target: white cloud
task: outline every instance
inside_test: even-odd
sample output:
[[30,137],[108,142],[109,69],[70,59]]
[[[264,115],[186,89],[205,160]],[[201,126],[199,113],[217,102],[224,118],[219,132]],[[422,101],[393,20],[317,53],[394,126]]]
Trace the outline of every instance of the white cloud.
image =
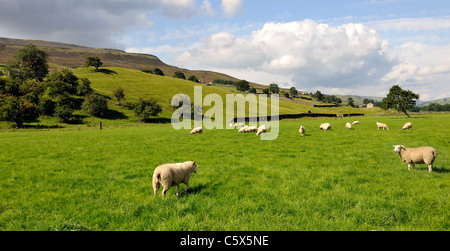
[[242,8],[243,0],[222,0],[222,5],[223,11],[226,16],[232,16],[238,13]]
[[210,1],[208,0],[203,0],[203,2],[201,8],[207,15],[212,16],[216,15],[216,11],[214,10]]
[[444,16],[440,17],[433,17],[411,18],[404,18],[394,19],[375,21],[364,23],[366,25],[379,31],[384,31],[391,30],[404,32],[405,31],[423,31],[427,30],[448,29],[450,28],[450,16]]

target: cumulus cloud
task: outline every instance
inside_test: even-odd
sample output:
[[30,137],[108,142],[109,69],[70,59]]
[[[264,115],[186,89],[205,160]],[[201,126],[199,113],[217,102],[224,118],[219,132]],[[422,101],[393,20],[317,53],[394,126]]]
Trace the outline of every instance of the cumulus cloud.
[[226,16],[232,16],[239,12],[242,8],[243,0],[222,0],[222,5],[223,11]]
[[[237,37],[229,33],[220,33],[214,34],[205,39],[199,44],[195,45],[177,58],[177,62],[183,65],[190,65],[235,71],[246,69],[253,76],[263,72],[283,77],[291,86],[295,85],[299,89],[311,89],[319,86],[330,89],[338,86],[342,88],[352,88],[378,84],[381,78],[389,72],[396,64],[396,60],[389,52],[390,47],[388,42],[380,38],[376,32],[361,24],[345,24],[334,28],[325,24],[318,24],[311,20],[304,21],[285,23],[267,23],[260,29],[252,32],[251,36],[243,37]],[[274,79],[257,80],[261,83],[266,84]]]

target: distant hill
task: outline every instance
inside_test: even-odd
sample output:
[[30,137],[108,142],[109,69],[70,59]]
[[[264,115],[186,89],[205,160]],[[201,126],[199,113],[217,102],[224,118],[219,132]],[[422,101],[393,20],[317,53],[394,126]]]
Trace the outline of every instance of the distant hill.
[[445,98],[432,101],[423,102],[419,101],[418,104],[419,107],[424,107],[429,105],[433,103],[442,105],[449,104],[450,104],[450,97],[446,98]]
[[207,83],[217,79],[237,81],[238,79],[225,74],[209,71],[199,71],[184,69],[169,65],[161,61],[157,56],[145,54],[132,53],[128,53],[124,51],[112,49],[99,49],[95,48],[62,43],[34,40],[28,40],[4,38],[0,37],[0,65],[12,59],[15,53],[24,46],[28,44],[33,44],[46,51],[49,55],[49,64],[51,68],[56,68],[66,67],[75,68],[84,66],[86,58],[90,56],[97,56],[101,58],[105,67],[117,67],[138,70],[159,68],[164,72],[166,76],[172,76],[177,71],[183,72],[188,77],[192,75],[196,76],[199,80]]

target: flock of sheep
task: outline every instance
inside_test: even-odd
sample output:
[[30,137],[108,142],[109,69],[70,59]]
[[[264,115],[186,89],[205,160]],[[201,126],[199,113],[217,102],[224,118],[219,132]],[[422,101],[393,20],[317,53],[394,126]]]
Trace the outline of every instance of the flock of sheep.
[[[167,191],[170,187],[177,186],[177,196],[179,196],[179,185],[182,183],[186,185],[184,192],[187,192],[189,185],[191,174],[197,172],[197,163],[190,161],[189,162],[174,164],[167,164],[159,166],[155,169],[153,177],[153,182],[154,196],[156,197],[158,191],[161,185],[164,187],[162,194],[164,198]],[[431,147],[409,148],[402,145],[394,145],[394,152],[398,153],[403,162],[408,163],[408,169],[411,170],[411,165],[415,170],[415,164],[427,164],[430,172],[432,172],[434,162],[437,156],[437,153],[435,149]],[[239,129],[237,133],[247,133],[256,132],[257,136],[267,132],[267,127],[263,125],[259,127],[253,126],[252,127],[246,126],[242,123],[230,124],[231,127]],[[389,127],[385,124],[377,122],[376,124],[379,130],[389,130]],[[331,130],[331,124],[325,123],[320,125],[320,129],[326,131]],[[194,129],[190,133],[191,135],[203,133],[203,128],[199,127]],[[360,121],[354,121],[356,122],[346,124],[346,129],[352,130],[354,125],[359,125]],[[402,130],[408,130],[412,128],[412,123],[408,122],[402,128]],[[306,132],[306,128],[302,125],[299,130],[300,135],[304,136]]]

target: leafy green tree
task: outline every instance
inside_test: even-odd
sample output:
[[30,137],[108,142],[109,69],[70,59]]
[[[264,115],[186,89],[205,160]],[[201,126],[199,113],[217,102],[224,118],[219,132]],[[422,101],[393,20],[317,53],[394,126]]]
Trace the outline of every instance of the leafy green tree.
[[74,111],[67,105],[60,105],[55,108],[54,115],[55,116],[59,118],[61,122],[65,123],[69,122],[72,118],[73,114]]
[[142,118],[146,121],[148,121],[151,117],[155,117],[159,115],[162,111],[162,107],[158,104],[157,100],[151,98],[147,100],[141,99],[136,103],[134,110],[136,115],[137,116]]
[[124,90],[120,87],[119,87],[113,91],[113,94],[116,99],[118,102],[117,106],[121,106],[121,102],[125,97]]
[[99,57],[89,57],[86,59],[85,66],[88,67],[94,67],[96,72],[98,72],[98,68],[102,66],[103,64],[103,63]]
[[25,46],[14,54],[14,58],[15,60],[7,62],[6,70],[12,78],[18,79],[22,81],[29,79],[36,79],[42,81],[47,75],[49,73],[47,60],[49,55],[46,52],[31,44]]
[[249,82],[245,80],[242,80],[235,83],[235,85],[237,90],[243,92],[250,90],[250,86]]
[[349,97],[347,102],[348,104],[349,105],[352,107],[355,107],[355,103],[354,99],[350,97],[350,99]]
[[252,88],[254,87],[250,88],[249,93],[256,94],[257,92],[256,88]]
[[191,76],[187,79],[190,81],[194,81],[193,82],[199,83],[199,81],[197,77],[195,76]]
[[80,96],[85,96],[90,94],[93,93],[93,89],[91,87],[91,82],[86,78],[82,78],[77,87],[77,95]]
[[295,87],[291,87],[289,91],[290,95],[294,97],[298,95],[298,92],[296,88]]
[[381,103],[381,108],[386,110],[389,109],[396,109],[397,111],[405,113],[410,119],[411,116],[407,112],[415,108],[417,100],[419,100],[420,96],[419,94],[416,94],[409,90],[403,90],[399,85],[394,85],[390,90],[386,98],[383,99]]
[[184,74],[184,73],[178,71],[176,72],[175,73],[173,77],[176,78],[186,80],[186,78]]
[[155,68],[154,70],[154,74],[157,75],[161,76],[165,76],[164,72],[160,69],[159,68]]
[[108,107],[106,98],[97,94],[93,93],[86,97],[84,102],[82,106],[82,109],[86,111],[88,114],[93,116],[100,117],[105,116],[108,111]]
[[274,83],[273,83],[269,85],[269,89],[272,94],[278,94],[280,93],[280,89],[278,85]]
[[323,101],[325,97],[320,91],[316,91],[316,93],[311,96],[319,101]]
[[270,95],[270,90],[267,88],[266,88],[262,90],[263,94]]
[[23,97],[7,96],[0,99],[0,119],[6,121],[15,122],[18,128],[23,128],[24,122],[35,120],[39,117],[39,109],[32,103],[26,100]]

